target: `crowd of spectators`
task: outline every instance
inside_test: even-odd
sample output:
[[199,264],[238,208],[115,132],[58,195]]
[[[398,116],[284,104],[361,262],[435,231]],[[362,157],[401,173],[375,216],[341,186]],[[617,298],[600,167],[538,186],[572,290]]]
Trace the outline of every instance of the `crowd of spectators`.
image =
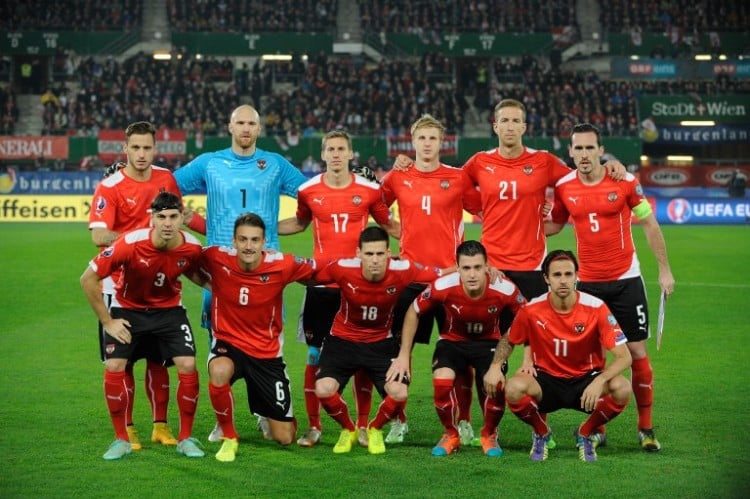
[[42,96],[44,127],[43,133],[61,134],[70,133],[95,136],[100,129],[124,129],[128,123],[139,120],[146,120],[172,128],[208,135],[225,134],[229,113],[241,100],[234,77],[234,64],[228,59],[198,58],[184,54],[177,54],[169,61],[157,61],[148,55],[141,53],[121,63],[112,58],[88,57],[77,62],[73,69],[79,90],[72,96],[64,82],[60,82]]
[[688,34],[695,32],[702,33],[710,31],[747,31],[750,26],[750,6],[741,0],[654,0],[639,2],[624,0],[609,0],[601,2],[601,22],[606,31],[613,32],[627,31],[636,26],[644,32],[669,32],[674,28]]
[[266,130],[269,134],[312,136],[337,128],[345,128],[355,134],[371,134],[376,136],[403,135],[407,133],[412,122],[425,112],[441,117],[451,132],[462,132],[466,104],[449,80],[442,80],[447,63],[441,55],[429,54],[419,62],[409,60],[374,63],[363,63],[350,58],[341,58],[329,61],[318,59],[309,63],[299,86],[271,94],[263,111]]
[[253,32],[276,31],[302,32],[321,31],[325,32],[334,30],[336,26],[337,0],[279,0],[272,2],[264,2],[257,0],[220,0],[216,1],[196,0],[167,0],[168,18],[173,31]]
[[[524,57],[516,60],[497,59],[493,67],[493,83],[488,101],[481,104],[491,119],[494,106],[502,98],[514,98],[525,103],[527,110],[527,136],[568,137],[574,124],[580,122],[589,122],[598,126],[605,136],[636,136],[640,130],[637,108],[638,96],[645,94],[672,95],[696,94],[703,95],[750,93],[750,81],[719,77],[713,81],[686,81],[682,80],[652,81],[648,80],[628,81],[601,80],[595,72],[564,72],[554,68],[546,61],[540,58]],[[502,83],[499,74],[508,82]]]
[[485,0],[417,0],[409,2],[394,0],[359,0],[362,27],[366,30],[375,32],[423,34],[425,29],[432,33],[461,32],[479,32],[488,33],[521,32],[529,33],[548,32],[555,28],[576,25],[575,0],[508,0],[500,2]]
[[0,135],[13,135],[19,116],[19,110],[16,101],[16,96],[13,90],[9,87],[0,85]]
[[42,29],[51,30],[99,31],[118,31],[138,29],[141,25],[142,19],[143,0],[25,0],[17,1],[0,2],[0,30],[11,31],[36,30]]

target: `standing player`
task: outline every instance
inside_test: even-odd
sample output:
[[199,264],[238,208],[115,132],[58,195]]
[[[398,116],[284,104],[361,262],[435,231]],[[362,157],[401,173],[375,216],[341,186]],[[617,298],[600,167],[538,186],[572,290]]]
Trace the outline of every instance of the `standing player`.
[[[198,374],[195,368],[195,345],[186,312],[181,303],[181,273],[191,274],[201,252],[201,243],[194,237],[178,229],[183,221],[181,199],[175,193],[163,192],[156,196],[151,204],[152,229],[146,228],[126,233],[91,261],[81,277],[81,284],[87,298],[105,330],[105,361],[104,387],[105,397],[117,438],[103,457],[107,460],[118,459],[131,452],[132,447],[128,437],[126,414],[130,399],[129,391],[125,378],[125,369],[144,338],[155,337],[162,357],[172,359],[178,372],[179,382],[177,393],[180,421],[177,452],[190,457],[201,457],[205,455],[191,435],[199,391]],[[107,307],[101,298],[101,281],[116,271],[120,272],[111,306]]]
[[364,368],[383,399],[374,418],[368,425],[368,451],[373,454],[385,453],[385,446],[381,429],[406,402],[408,378],[386,380],[386,373],[397,353],[398,346],[391,332],[394,306],[399,295],[410,282],[429,282],[440,276],[441,269],[423,267],[408,260],[391,260],[387,232],[379,227],[368,227],[360,234],[356,258],[340,259],[324,266],[315,273],[314,280],[321,282],[336,282],[341,290],[341,306],[335,317],[330,335],[324,339],[316,385],[316,393],[327,413],[342,426],[342,432],[332,452],[347,453],[358,436],[346,404],[339,391],[353,374]]
[[[258,214],[267,226],[266,243],[269,248],[279,250],[277,230],[281,195],[296,197],[298,187],[308,179],[295,167],[280,155],[257,148],[256,143],[261,131],[260,118],[256,109],[248,105],[241,105],[231,113],[228,130],[232,138],[231,148],[201,155],[174,173],[182,193],[207,192],[207,245],[231,246],[234,222],[240,214],[250,212]],[[204,290],[203,301],[202,326],[210,331],[210,293]],[[209,437],[209,441],[221,441],[220,429],[217,425]],[[264,421],[261,417],[259,424],[266,437],[271,438]]]
[[598,129],[591,124],[578,124],[573,129],[569,151],[578,169],[559,180],[555,188],[556,203],[547,230],[550,235],[560,231],[568,219],[572,218],[581,264],[579,290],[589,293],[603,300],[612,311],[625,333],[632,358],[632,385],[638,409],[638,436],[643,449],[652,452],[660,451],[660,444],[654,434],[652,420],[653,388],[653,371],[647,354],[646,341],[650,335],[646,293],[632,237],[631,213],[637,217],[644,230],[647,242],[657,261],[659,274],[658,279],[661,291],[668,296],[673,292],[675,283],[668,260],[665,241],[658,223],[637,179],[628,173],[623,181],[615,182],[608,178],[599,160],[605,149],[600,144]]
[[[156,128],[149,122],[130,123],[125,132],[126,138],[123,148],[128,160],[123,168],[114,168],[113,172],[98,185],[93,197],[89,219],[89,227],[93,243],[103,250],[111,245],[120,234],[148,226],[151,219],[149,212],[151,201],[162,191],[180,193],[175,180],[169,169],[152,165],[156,149]],[[142,343],[142,348],[133,356],[133,362],[143,357],[147,359],[145,386],[152,409],[153,428],[151,440],[166,445],[178,444],[167,423],[167,411],[169,399],[169,374],[152,340],[147,337]],[[125,383],[128,388],[131,402],[126,409],[127,429],[132,449],[141,450],[141,444],[132,420],[133,399],[135,390],[132,364],[128,364],[125,371]],[[103,279],[102,291],[105,304],[108,308],[114,294],[114,285],[120,273],[115,271],[112,278]],[[100,352],[102,361],[107,360],[104,348],[104,330],[99,324]]]
[[[414,122],[411,127],[412,143],[416,152],[416,159],[412,168],[391,170],[383,179],[382,192],[387,206],[397,202],[401,224],[400,257],[440,268],[455,265],[455,251],[464,238],[463,209],[476,215],[481,209],[479,194],[464,171],[441,163],[439,155],[445,132],[444,125],[427,113]],[[470,422],[470,411],[472,388],[471,372],[459,373],[456,390],[459,401],[458,417],[463,443],[468,444],[474,439]],[[415,298],[426,288],[425,283],[412,283],[400,296],[394,313],[393,334],[400,338],[404,316]],[[415,339],[417,343],[429,343],[434,321],[441,329],[445,316],[443,308],[437,307],[430,311],[425,310],[420,317]],[[408,427],[403,412],[394,420],[386,439],[388,443],[402,442]]]
[[[438,279],[414,301],[413,307],[408,310],[405,317],[399,356],[393,363],[388,372],[387,380],[394,379],[403,372],[410,378],[410,360],[413,341],[417,328],[418,316],[436,306],[442,306],[446,315],[432,361],[433,375],[434,401],[438,416],[446,432],[432,451],[433,456],[446,456],[459,449],[461,442],[455,416],[456,404],[453,394],[456,375],[473,367],[479,379],[483,377],[493,359],[495,348],[500,338],[499,321],[500,312],[508,307],[515,315],[525,302],[517,287],[508,280],[490,284],[486,250],[478,241],[465,241],[457,248],[456,257],[458,271]],[[485,456],[498,457],[503,453],[497,442],[497,428],[504,412],[505,402],[501,385],[489,396],[483,388],[478,388],[478,396],[482,404],[484,421],[480,439]]]
[[245,379],[250,411],[267,418],[272,438],[284,446],[292,443],[298,428],[293,414],[290,384],[282,354],[284,340],[282,312],[283,290],[290,282],[310,279],[314,270],[311,261],[279,253],[267,253],[263,251],[265,244],[265,224],[259,216],[248,212],[236,220],[232,248],[214,246],[204,249],[200,268],[209,276],[212,293],[212,340],[208,363],[210,380],[209,389],[210,399],[223,434],[223,444],[215,456],[218,461],[234,462],[238,447],[238,436],[234,423],[234,399],[230,383],[238,379]]
[[[399,228],[398,223],[390,219],[390,212],[383,202],[378,184],[350,172],[349,163],[353,157],[351,138],[345,131],[335,130],[326,134],[322,140],[322,159],[326,165],[326,172],[315,176],[299,188],[296,216],[279,222],[278,230],[282,235],[300,232],[313,223],[314,258],[320,260],[353,257],[356,252],[359,235],[368,224],[368,218],[371,214],[376,222],[397,237]],[[300,446],[311,447],[318,443],[321,435],[320,402],[315,393],[315,374],[318,368],[322,341],[330,332],[334,317],[340,306],[340,292],[337,286],[310,286],[306,288],[299,325],[299,336],[309,345],[304,380],[305,403],[310,427],[297,442]],[[372,383],[364,376],[357,372],[354,383],[358,417],[358,437],[361,445],[367,446],[366,426],[370,407]]]
[[[504,380],[501,367],[510,355],[515,344],[529,347],[534,364],[530,372],[519,371],[505,383],[505,392],[509,407],[514,414],[533,428],[533,443],[530,456],[533,461],[546,461],[551,433],[542,415],[563,408],[574,409],[591,414],[577,430],[579,457],[582,461],[596,461],[595,441],[590,437],[597,427],[610,421],[626,408],[631,392],[630,382],[621,374],[631,363],[630,353],[625,345],[626,339],[616,320],[603,301],[595,297],[575,290],[578,264],[572,252],[556,249],[546,257],[542,265],[543,273],[550,288],[549,292],[530,301],[518,314],[512,324],[508,339],[503,338],[498,344],[493,362],[485,378],[485,385],[489,392]],[[605,365],[605,350],[615,357],[609,365]]]

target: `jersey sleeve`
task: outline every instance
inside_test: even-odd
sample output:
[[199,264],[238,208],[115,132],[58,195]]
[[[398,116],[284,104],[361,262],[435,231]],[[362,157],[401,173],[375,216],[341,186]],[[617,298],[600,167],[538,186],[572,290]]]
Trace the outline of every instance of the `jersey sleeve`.
[[475,187],[473,182],[469,177],[467,173],[462,169],[462,181],[464,184],[463,196],[462,200],[464,209],[470,213],[475,215],[482,211],[482,207],[481,196],[479,192]]
[[285,259],[287,259],[287,270],[285,280],[288,283],[298,281],[311,279],[315,269],[313,261],[309,259],[292,255],[285,255]]
[[603,349],[612,350],[615,346],[626,343],[627,339],[624,334],[616,319],[607,306],[603,303],[597,310],[597,320],[600,339]]
[[547,152],[546,154],[549,167],[550,177],[547,186],[553,187],[559,179],[570,173],[572,169],[561,159],[553,154]]
[[428,267],[415,262],[411,262],[412,273],[412,277],[411,282],[430,283],[441,276],[441,272],[439,268],[435,267]]
[[563,224],[568,222],[570,215],[562,201],[562,194],[559,188],[555,188],[554,195],[554,201],[553,208],[550,214],[551,222]]
[[381,186],[381,193],[384,204],[389,207],[393,204],[396,198],[392,187],[393,171],[386,174],[382,181]]
[[383,225],[387,224],[391,218],[391,214],[389,209],[384,202],[381,195],[378,195],[370,207],[369,211],[373,218],[378,224]]
[[100,228],[111,229],[114,227],[117,209],[117,202],[115,189],[110,189],[105,187],[100,183],[95,190],[89,216],[89,229]]
[[303,193],[299,193],[297,200],[297,209],[295,215],[298,220],[305,222],[310,222],[313,218],[313,214],[308,203],[307,199],[307,195]]
[[209,160],[210,153],[205,153],[200,155],[184,166],[178,169],[174,172],[174,176],[180,191],[182,194],[192,193],[206,190],[205,174],[206,166]]
[[433,287],[430,285],[417,296],[413,301],[412,305],[417,313],[421,314],[433,308],[436,304],[441,302],[435,297]]
[[296,198],[297,196],[299,187],[308,180],[297,168],[288,161],[282,157],[279,160],[282,168],[281,185],[280,194],[281,194]]
[[528,343],[528,319],[529,317],[526,308],[521,308],[510,326],[508,340],[511,345],[524,345]]

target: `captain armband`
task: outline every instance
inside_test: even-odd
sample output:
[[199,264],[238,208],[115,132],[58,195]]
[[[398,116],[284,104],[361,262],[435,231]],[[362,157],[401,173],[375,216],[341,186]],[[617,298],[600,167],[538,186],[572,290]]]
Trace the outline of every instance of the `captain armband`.
[[636,217],[640,220],[644,219],[653,213],[652,207],[649,202],[644,198],[639,204],[635,206],[632,210]]

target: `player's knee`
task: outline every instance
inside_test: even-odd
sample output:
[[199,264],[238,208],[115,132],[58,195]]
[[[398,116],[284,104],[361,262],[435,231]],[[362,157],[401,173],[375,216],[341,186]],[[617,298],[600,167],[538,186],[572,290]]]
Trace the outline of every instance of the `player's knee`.
[[211,383],[217,386],[228,384],[234,373],[234,366],[231,359],[224,357],[213,358],[209,364],[209,375]]
[[609,381],[609,386],[612,398],[620,405],[626,404],[629,400],[632,393],[632,386],[629,380],[622,376],[618,376]]
[[386,383],[385,388],[386,393],[393,399],[397,401],[405,401],[408,396],[408,385],[405,384],[400,382],[392,382]]
[[308,346],[308,350],[307,363],[308,365],[315,366],[319,365],[320,355],[320,348],[313,346]]
[[181,374],[193,374],[196,370],[195,357],[185,356],[181,356],[179,357],[174,357],[173,361],[177,370]]
[[504,389],[505,397],[509,402],[517,402],[521,400],[525,394],[525,384],[516,375],[506,381]]
[[289,445],[293,443],[295,435],[294,435],[291,423],[287,429],[285,424],[285,427],[281,430],[272,434],[273,437],[276,442],[283,446]]
[[327,398],[331,396],[338,391],[338,385],[333,378],[324,378],[316,381],[315,386],[315,393],[317,397],[322,399]]

